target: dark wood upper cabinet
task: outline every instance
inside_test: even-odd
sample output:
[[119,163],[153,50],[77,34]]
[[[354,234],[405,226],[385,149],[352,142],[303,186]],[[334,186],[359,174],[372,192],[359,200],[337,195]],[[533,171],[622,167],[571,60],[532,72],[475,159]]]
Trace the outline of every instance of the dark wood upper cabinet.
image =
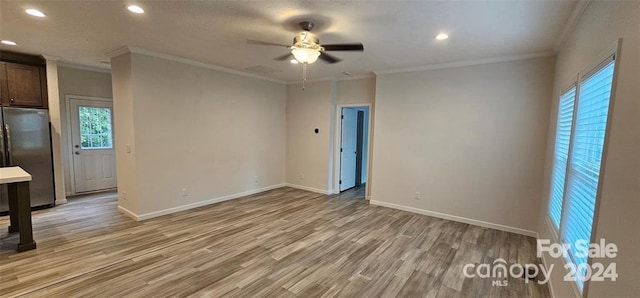
[[0,51],[0,101],[3,106],[17,106],[47,108],[48,104],[46,78],[46,70],[43,59],[41,57],[10,52]]
[[8,93],[7,89],[8,89],[6,74],[6,64],[2,62],[0,62],[0,100],[2,104],[4,104],[6,99],[8,102]]
[[43,107],[44,105],[42,95],[42,91],[40,71],[40,67],[36,66],[11,63],[6,63],[5,68],[6,74],[7,88],[8,104],[12,106],[20,106]]

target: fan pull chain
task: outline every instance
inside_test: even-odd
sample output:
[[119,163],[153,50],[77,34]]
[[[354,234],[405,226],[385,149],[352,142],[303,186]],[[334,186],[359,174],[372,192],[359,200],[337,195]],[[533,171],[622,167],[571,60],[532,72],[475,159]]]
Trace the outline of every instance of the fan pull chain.
[[302,89],[304,92],[305,88],[305,84],[307,79],[307,69],[308,63],[304,62],[306,63],[303,63],[303,74]]

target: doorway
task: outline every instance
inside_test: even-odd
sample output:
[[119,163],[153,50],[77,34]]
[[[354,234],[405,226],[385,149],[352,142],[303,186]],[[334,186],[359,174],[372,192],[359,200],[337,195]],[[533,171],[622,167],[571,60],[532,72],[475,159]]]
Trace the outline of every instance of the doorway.
[[70,146],[71,152],[71,163],[70,167],[73,186],[76,194],[114,189],[117,185],[116,174],[116,166],[113,131],[113,102],[108,99],[94,99],[70,97],[68,101],[69,123],[71,130]]
[[369,116],[370,110],[368,106],[357,106],[353,107],[341,107],[340,110],[339,173],[338,190],[341,192],[357,187],[363,186],[367,182],[368,164],[369,138]]

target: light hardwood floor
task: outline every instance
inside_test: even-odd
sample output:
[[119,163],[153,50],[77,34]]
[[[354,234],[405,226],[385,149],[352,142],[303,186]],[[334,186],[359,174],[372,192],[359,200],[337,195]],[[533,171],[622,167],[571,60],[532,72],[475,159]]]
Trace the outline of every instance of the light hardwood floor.
[[135,222],[116,211],[117,202],[113,195],[97,195],[70,200],[68,204],[33,213],[34,233],[38,249],[16,254],[17,235],[7,233],[8,217],[0,218],[0,296],[93,297],[203,296],[212,297],[294,297],[460,297],[549,297],[548,287],[518,278],[509,278],[507,287],[492,286],[490,279],[464,279],[461,267],[468,262],[483,263],[502,258],[511,263],[535,262],[535,242],[533,238],[371,205],[363,200],[363,189],[354,189],[340,195],[328,196],[288,188],[276,190],[144,221]]

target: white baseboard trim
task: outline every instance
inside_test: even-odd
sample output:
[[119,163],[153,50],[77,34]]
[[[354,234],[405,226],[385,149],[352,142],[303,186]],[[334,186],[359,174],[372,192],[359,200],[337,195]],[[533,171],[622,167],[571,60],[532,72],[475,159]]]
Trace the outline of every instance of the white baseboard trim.
[[324,190],[310,187],[299,185],[288,183],[286,183],[286,186],[289,187],[298,189],[312,192],[317,193],[328,195],[331,194],[328,190]]
[[119,205],[118,206],[118,211],[119,211],[125,215],[133,219],[134,220],[138,221],[139,220],[137,215],[131,211]]
[[55,205],[59,205],[66,204],[68,202],[66,198],[62,199],[56,199],[55,201]]
[[[548,283],[549,289],[549,291],[552,298],[553,298],[557,297],[554,292],[553,280],[551,279],[550,278]],[[541,260],[542,258],[543,266],[548,270],[549,268],[547,258],[547,254],[543,254]]]
[[119,205],[118,210],[137,221],[141,221],[165,215],[187,210],[199,207],[217,203],[251,195],[275,189],[284,187],[287,185],[283,183],[240,193],[238,193],[212,199],[166,209],[147,213],[139,215],[134,213]]
[[514,233],[523,235],[531,237],[538,237],[536,232],[519,228],[493,223],[457,216],[433,211],[400,205],[376,200],[371,199],[369,204],[396,209],[416,213],[448,220],[455,221],[478,226]]

